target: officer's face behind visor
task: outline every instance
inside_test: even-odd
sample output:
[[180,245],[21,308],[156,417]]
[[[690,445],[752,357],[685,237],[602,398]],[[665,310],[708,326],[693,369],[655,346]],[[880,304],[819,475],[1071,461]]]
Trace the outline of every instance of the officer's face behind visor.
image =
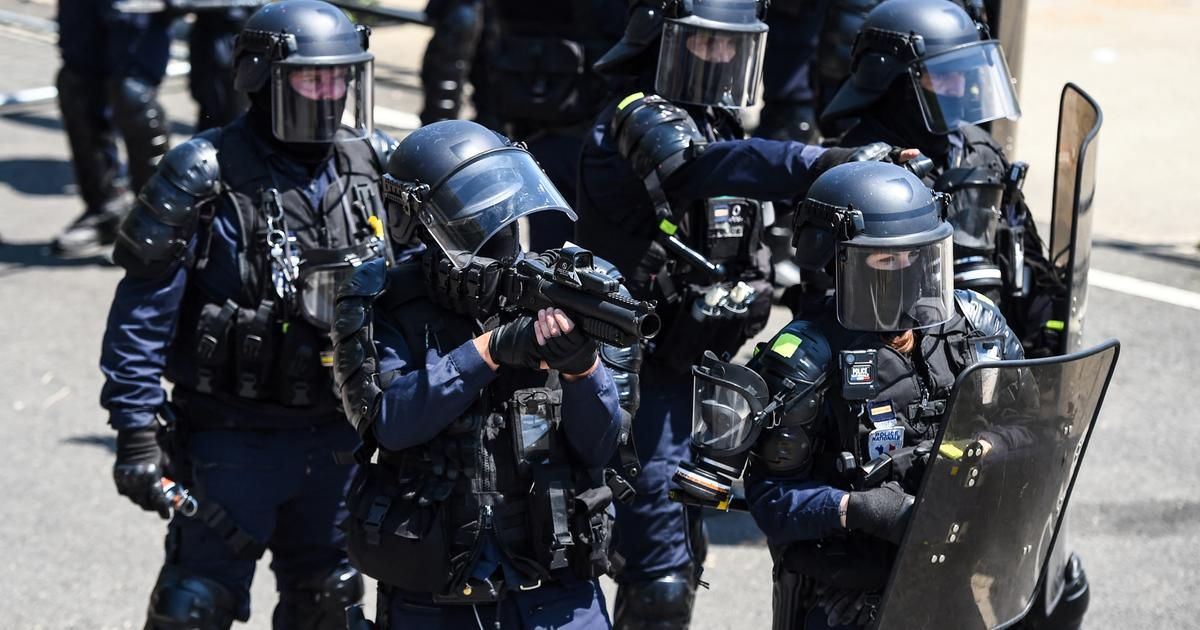
[[438,245],[455,265],[461,267],[493,236],[523,217],[540,211],[557,211],[565,213],[574,221],[577,217],[565,200],[527,152],[512,147],[486,152],[467,161],[429,193],[429,201],[423,205],[420,218]]
[[765,50],[767,27],[762,22],[737,30],[723,29],[721,23],[690,17],[687,21],[665,20],[656,77],[655,88],[660,95],[672,102],[730,107],[745,107],[754,104],[762,69],[763,54]]
[[977,124],[1001,118],[1016,119],[1020,117],[1020,110],[1002,50],[997,42],[987,41],[961,47],[914,62],[909,68],[927,128],[933,133],[944,134],[957,130],[962,124]]
[[275,136],[286,142],[332,142],[341,127],[347,130],[336,140],[348,140],[367,137],[372,133],[372,110],[373,90],[371,61],[339,65],[304,65],[277,63],[273,65],[272,86],[272,125]]
[[953,295],[952,233],[928,245],[899,247],[859,246],[849,243],[839,244],[837,268],[837,289],[838,319],[847,329],[861,331],[895,332],[938,325],[948,320],[952,311]]

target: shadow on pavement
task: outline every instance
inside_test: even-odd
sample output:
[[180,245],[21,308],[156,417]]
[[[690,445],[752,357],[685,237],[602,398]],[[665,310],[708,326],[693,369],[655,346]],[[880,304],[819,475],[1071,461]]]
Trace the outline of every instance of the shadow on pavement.
[[103,254],[84,257],[70,258],[63,258],[53,255],[49,242],[15,243],[6,243],[0,240],[0,279],[26,268],[35,267],[53,268],[58,267],[79,267],[99,265],[106,266],[111,264],[107,256]]
[[106,434],[95,434],[75,436],[64,439],[63,442],[67,444],[102,447],[112,453],[116,452],[116,432],[110,432]]
[[717,545],[749,545],[765,543],[765,537],[756,525],[749,513],[740,512],[719,512],[712,510],[705,510],[704,521],[710,544]]
[[20,193],[36,195],[59,195],[68,194],[67,187],[74,183],[71,164],[65,160],[37,158],[0,159],[0,181],[7,184]]
[[1180,252],[1177,245],[1137,243],[1116,239],[1095,237],[1093,241],[1093,247],[1115,250],[1177,264],[1196,268],[1200,268],[1200,256],[1191,256]]

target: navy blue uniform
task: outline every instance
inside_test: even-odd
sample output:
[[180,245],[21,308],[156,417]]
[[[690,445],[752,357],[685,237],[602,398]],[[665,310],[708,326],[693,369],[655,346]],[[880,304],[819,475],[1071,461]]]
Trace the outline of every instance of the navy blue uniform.
[[[223,390],[204,394],[196,389],[195,329],[198,306],[232,300],[241,304],[251,292],[244,282],[246,244],[262,236],[256,229],[243,234],[244,215],[224,197],[213,200],[211,224],[190,241],[190,260],[205,250],[205,265],[181,265],[161,278],[128,273],[117,287],[103,341],[101,369],[107,379],[100,397],[115,430],[151,427],[166,398],[159,379],[164,376],[175,382],[171,404],[177,413],[183,459],[189,464],[183,479],[203,507],[206,501],[220,506],[257,547],[270,549],[281,602],[275,613],[275,628],[297,627],[296,610],[284,604],[292,597],[312,599],[325,577],[346,563],[344,535],[336,526],[346,517],[343,496],[354,466],[334,463],[333,453],[353,449],[358,439],[330,390],[313,392],[311,405],[288,407],[272,401],[241,398]],[[284,205],[290,231],[302,243],[342,218],[341,212],[319,217],[314,208],[342,208],[339,198],[347,196],[346,169],[350,158],[338,147],[325,162],[310,166],[295,161],[256,134],[247,114],[211,137],[219,148],[235,141],[239,157],[260,163],[284,198],[297,192],[302,207]],[[232,593],[235,618],[246,621],[250,611],[250,588],[256,557],[238,552],[204,523],[176,514],[168,529],[165,567],[215,581]],[[244,172],[222,172],[222,182],[238,191]],[[371,150],[364,141],[358,157]],[[291,322],[292,331],[306,322]]]
[[[682,506],[666,498],[671,476],[680,460],[688,456],[691,421],[691,374],[667,369],[651,351],[642,373],[642,404],[633,422],[635,439],[643,471],[634,484],[638,494],[631,505],[618,505],[618,550],[627,562],[618,580],[624,584],[644,581],[688,568],[693,564],[688,542],[688,519]],[[617,103],[613,102],[600,114],[585,143],[581,159],[577,209],[580,215],[576,230],[576,242],[615,264],[626,277],[631,292],[637,299],[655,299],[653,276],[659,269],[646,268],[643,261],[653,245],[658,223],[648,191],[619,151],[609,129]],[[694,201],[725,195],[788,203],[805,191],[816,175],[815,166],[824,149],[793,142],[741,138],[741,129],[728,113],[694,109],[688,111],[710,141],[706,148],[662,182],[663,190],[678,212]]]
[[[426,443],[467,412],[497,375],[484,361],[470,341],[444,353],[431,347],[423,358],[412,357],[403,337],[386,319],[375,318],[375,333],[380,373],[396,375],[385,390],[380,415],[372,429],[382,449],[400,451]],[[381,601],[386,601],[386,628],[450,629],[474,626],[478,616],[486,625],[498,620],[501,628],[589,628],[609,626],[603,595],[596,580],[582,580],[565,574],[554,582],[531,590],[509,589],[499,604],[471,606],[431,606],[390,596],[387,588],[381,590]],[[607,369],[602,366],[587,377],[575,382],[562,381],[562,428],[577,464],[589,468],[601,468],[613,454],[620,429],[620,415],[616,388]],[[499,571],[508,584],[524,584],[528,580],[501,558],[499,547],[490,532],[479,558],[469,573],[480,581],[492,578]]]

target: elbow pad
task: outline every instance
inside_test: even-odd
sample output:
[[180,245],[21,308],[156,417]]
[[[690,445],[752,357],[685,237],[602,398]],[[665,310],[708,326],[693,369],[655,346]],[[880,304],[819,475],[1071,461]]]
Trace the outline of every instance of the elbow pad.
[[348,282],[339,289],[336,301],[335,321],[333,329],[334,379],[342,400],[346,416],[360,436],[365,435],[377,417],[382,402],[383,390],[373,338],[372,322],[374,301],[383,293],[387,283],[387,268],[385,259],[376,258],[357,267]]
[[611,126],[611,133],[620,153],[631,165],[636,175],[644,181],[657,206],[662,198],[660,183],[701,152],[706,144],[706,139],[690,116],[685,110],[658,96],[636,93],[621,101],[617,108]]
[[964,290],[956,290],[955,297],[957,302],[971,328],[985,336],[1001,337],[1001,360],[1019,360],[1024,358],[1024,351],[1020,340],[1009,327],[1003,314],[998,306],[986,297],[974,291]]
[[138,196],[138,201],[119,227],[113,260],[132,275],[140,277],[162,277],[174,271],[185,259],[188,244],[196,232],[201,207],[215,199],[220,190],[220,176],[216,149],[208,139],[196,137],[169,151]]

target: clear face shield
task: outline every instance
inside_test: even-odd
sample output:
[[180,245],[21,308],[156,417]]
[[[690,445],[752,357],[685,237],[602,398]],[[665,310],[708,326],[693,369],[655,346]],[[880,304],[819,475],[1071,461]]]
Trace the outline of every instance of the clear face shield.
[[299,274],[297,282],[299,311],[305,320],[321,330],[330,330],[335,319],[335,301],[338,289],[350,276],[356,267],[369,260],[386,255],[384,243],[378,239],[372,239],[367,242],[353,247],[334,250],[330,249],[315,249],[304,252],[299,265]]
[[332,142],[340,128],[351,132],[340,136],[337,140],[349,140],[368,137],[373,131],[373,83],[372,60],[366,60],[355,63],[331,65],[297,64],[280,61],[272,65],[271,87],[272,91],[272,127],[275,137],[286,142]]
[[836,278],[837,309],[839,322],[848,329],[858,331],[899,332],[910,329],[931,327],[948,321],[953,313],[953,233],[947,225],[945,237],[926,245],[893,247],[873,245],[857,245],[850,241],[839,245]]
[[577,217],[566,201],[528,153],[514,146],[483,153],[458,167],[451,175],[435,185],[420,210],[420,219],[449,259],[460,267],[495,234],[524,216],[543,211],[559,211],[569,216],[573,222]]
[[697,454],[696,462],[681,462],[673,478],[684,491],[699,499],[719,504],[729,499],[733,482],[741,476],[753,446],[762,428],[762,413],[771,396],[762,377],[750,368],[721,361],[710,351],[706,351],[700,366],[694,367],[692,447]]
[[688,18],[683,20],[669,19],[665,20],[655,83],[657,93],[672,102],[738,108],[754,105],[761,76],[768,28],[762,21],[736,26],[699,18]]
[[986,41],[957,48],[910,63],[909,70],[927,127],[932,133],[945,134],[957,130],[962,124],[978,124],[1002,118],[1017,120],[1020,116],[1020,109],[1002,49],[997,41]]

